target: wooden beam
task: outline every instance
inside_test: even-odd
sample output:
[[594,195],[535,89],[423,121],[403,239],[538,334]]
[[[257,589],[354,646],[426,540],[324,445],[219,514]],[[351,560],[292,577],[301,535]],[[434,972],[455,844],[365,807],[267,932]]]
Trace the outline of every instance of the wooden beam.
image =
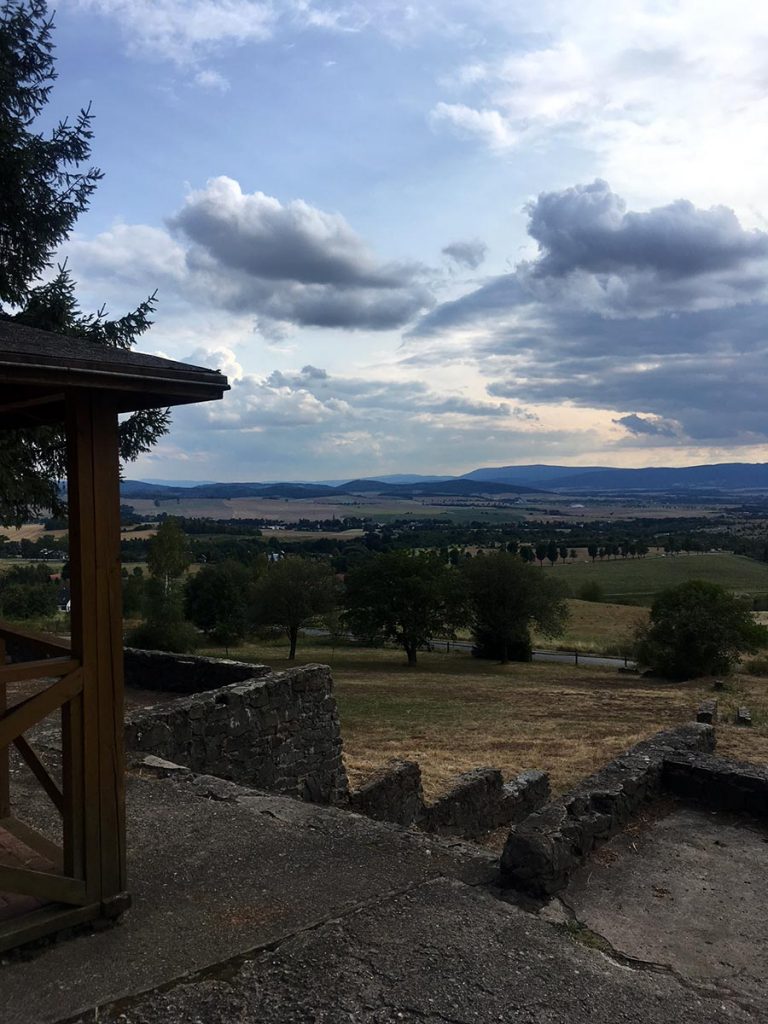
[[[99,902],[81,907],[44,907],[18,918],[14,918],[0,923],[0,953],[43,937],[90,921],[105,919],[116,915],[108,912]],[[119,912],[126,908],[122,905]]]
[[62,403],[64,398],[63,393],[51,393],[23,399],[11,400],[2,400],[0,403],[0,415],[9,414],[7,413],[33,409],[53,403]]
[[[0,748],[0,819],[11,814],[10,791],[10,781],[9,752],[8,747]],[[0,715],[4,714],[7,708],[7,701],[6,684],[0,680]],[[6,654],[4,640],[0,636],[0,668],[4,667]]]
[[[0,819],[0,827],[13,835],[23,843],[49,861],[57,872],[62,872],[62,852],[59,846],[51,840],[27,824],[12,816]],[[69,875],[69,871],[63,873]]]
[[86,887],[82,881],[55,874],[24,868],[7,867],[0,864],[0,890],[17,894],[31,896],[42,900],[77,905],[82,905],[87,902]]
[[83,698],[82,692],[62,707],[62,788],[64,804],[63,813],[63,864],[65,873],[74,877],[85,878],[85,811]]
[[7,710],[0,717],[0,749],[6,747],[29,728],[68,701],[82,690],[83,686],[82,670],[78,668],[69,675],[35,695]]
[[115,402],[106,395],[73,391],[68,397],[69,495],[72,654],[82,662],[83,790],[84,874],[90,899],[106,900],[126,889],[123,754],[123,673],[119,503],[118,424]]
[[10,625],[0,621],[0,638],[6,641],[20,641],[26,646],[43,654],[63,656],[70,656],[70,647],[69,643],[48,635]]
[[22,736],[17,736],[13,742],[20,755],[28,766],[59,812],[64,814],[64,800],[63,795],[32,747]]
[[41,680],[51,678],[57,678],[68,675],[79,668],[79,661],[66,657],[55,657],[51,658],[8,665],[0,667],[0,682],[5,684],[33,680]]

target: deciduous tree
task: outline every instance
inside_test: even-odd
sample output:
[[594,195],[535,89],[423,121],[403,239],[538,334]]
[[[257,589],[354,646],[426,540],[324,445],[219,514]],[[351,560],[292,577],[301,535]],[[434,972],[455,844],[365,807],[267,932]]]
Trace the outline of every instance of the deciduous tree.
[[331,567],[325,562],[292,557],[269,563],[267,570],[257,579],[254,590],[255,617],[258,623],[278,626],[284,630],[289,640],[289,660],[295,659],[299,630],[314,618],[329,613],[338,603],[339,587]]
[[685,679],[730,672],[742,654],[753,652],[768,643],[768,630],[754,621],[750,604],[716,584],[700,580],[692,580],[662,592],[653,603],[647,625],[637,632],[637,658],[639,663],[668,678]]
[[349,573],[346,582],[347,621],[352,631],[361,636],[393,641],[403,647],[410,665],[417,664],[417,651],[434,638],[453,639],[463,616],[463,595],[460,589],[461,578],[457,572],[432,554],[395,551],[380,555]]
[[252,570],[237,562],[226,561],[205,566],[188,578],[185,586],[184,605],[186,617],[215,643],[228,647],[241,641],[245,636],[252,618],[254,578]]
[[503,552],[480,556],[463,567],[471,618],[471,623],[476,643],[475,653],[479,656],[498,658],[503,664],[517,656],[521,661],[531,648],[531,627],[536,626],[543,634],[554,636],[562,632],[568,615],[567,605],[559,583],[552,575],[539,573],[533,567]]

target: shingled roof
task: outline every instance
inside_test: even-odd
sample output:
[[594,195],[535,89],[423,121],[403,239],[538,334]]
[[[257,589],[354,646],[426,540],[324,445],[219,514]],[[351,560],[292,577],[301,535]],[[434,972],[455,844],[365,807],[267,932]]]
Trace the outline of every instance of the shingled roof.
[[11,320],[0,320],[0,426],[18,426],[51,421],[60,417],[64,392],[73,389],[101,390],[110,394],[120,412],[220,399],[229,387],[226,377],[218,371],[159,357],[36,329]]

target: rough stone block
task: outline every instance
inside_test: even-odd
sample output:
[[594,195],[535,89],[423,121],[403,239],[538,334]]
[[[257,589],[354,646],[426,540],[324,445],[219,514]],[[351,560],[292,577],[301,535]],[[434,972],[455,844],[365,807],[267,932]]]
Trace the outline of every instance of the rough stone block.
[[715,748],[714,728],[709,724],[691,723],[675,730],[662,732],[639,744],[586,780],[559,800],[531,814],[511,830],[501,858],[502,879],[506,885],[540,896],[548,896],[565,887],[570,874],[587,856],[596,842],[607,838],[621,827],[647,798],[660,791],[666,758],[694,751],[708,752]]
[[401,759],[392,759],[372,776],[357,790],[350,793],[349,809],[378,820],[388,821],[407,826],[423,818],[424,808],[420,767],[417,763]]
[[700,705],[697,712],[696,721],[703,723],[715,724],[717,720],[718,700],[713,698],[704,700]]

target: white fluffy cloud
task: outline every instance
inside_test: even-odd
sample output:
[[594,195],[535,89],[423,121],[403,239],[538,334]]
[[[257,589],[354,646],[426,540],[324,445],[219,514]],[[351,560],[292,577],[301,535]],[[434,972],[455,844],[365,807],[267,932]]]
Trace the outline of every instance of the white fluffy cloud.
[[69,0],[70,4],[90,13],[109,17],[118,23],[132,52],[143,53],[181,63],[186,63],[225,45],[240,45],[269,38],[273,30],[275,12],[273,4],[259,0]]
[[645,0],[630,5],[589,0],[576,4],[555,0],[517,10],[520,30],[529,34],[501,46],[478,48],[465,66],[459,67],[433,110],[433,119],[474,135],[495,150],[528,148],[543,155],[574,148],[609,180],[641,197],[656,197],[662,188],[668,194],[684,194],[700,202],[726,201],[744,211],[766,199],[766,185],[753,169],[764,162],[768,135],[768,96],[765,89],[764,56],[768,27],[768,8],[745,0],[680,0],[663,4]]

